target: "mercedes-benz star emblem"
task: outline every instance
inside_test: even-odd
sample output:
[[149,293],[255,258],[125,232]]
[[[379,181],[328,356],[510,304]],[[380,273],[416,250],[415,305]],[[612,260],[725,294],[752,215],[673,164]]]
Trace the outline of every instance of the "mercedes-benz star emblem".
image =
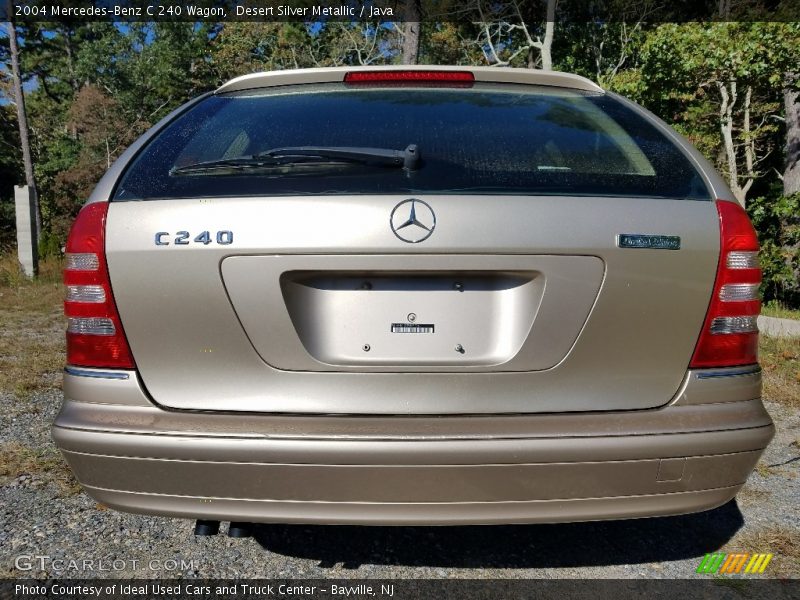
[[391,212],[390,223],[393,232],[400,239],[408,243],[418,243],[423,241],[431,235],[436,225],[436,216],[431,207],[424,201],[417,199],[408,199],[397,204]]

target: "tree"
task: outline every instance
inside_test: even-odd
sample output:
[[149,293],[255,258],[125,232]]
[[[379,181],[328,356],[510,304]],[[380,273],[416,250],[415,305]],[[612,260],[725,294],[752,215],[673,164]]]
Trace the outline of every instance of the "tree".
[[326,59],[317,42],[310,34],[305,24],[284,22],[231,22],[226,24],[211,43],[210,54],[214,70],[219,80],[223,81],[233,77],[257,71],[291,69],[318,66],[322,66]]
[[[35,231],[34,241],[38,239],[41,233],[41,219],[34,175],[29,134],[27,114],[22,86],[22,75],[20,70],[19,51],[16,28],[13,19],[12,7],[10,1],[7,4],[8,15],[11,20],[6,27],[9,45],[14,102],[16,106],[19,136],[24,168],[26,184],[31,189],[32,203],[32,208],[35,218]],[[34,275],[36,270],[34,266]]]
[[797,86],[800,85],[800,75],[796,72],[786,72],[785,83],[783,94],[785,117],[786,136],[785,151],[785,169],[782,176],[783,182],[783,192],[786,197],[800,192],[800,93]]
[[473,8],[478,19],[474,23],[480,32],[473,42],[481,48],[488,63],[494,66],[522,66],[552,70],[552,50],[554,35],[557,0],[545,0],[545,21],[543,27],[534,28],[534,22],[530,20],[534,11],[526,4],[526,0],[511,0],[494,3],[486,3],[482,0],[477,0]]
[[662,115],[673,114],[678,126],[708,155],[717,156],[718,167],[725,173],[735,198],[744,206],[752,186],[763,175],[765,162],[775,149],[776,117],[779,106],[777,100],[780,72],[776,72],[775,57],[776,39],[780,34],[771,23],[708,23],[664,24],[655,29],[644,47],[642,73],[651,104]]
[[418,63],[420,44],[421,25],[420,18],[421,9],[420,0],[406,0],[406,12],[405,16],[407,20],[404,24],[403,29],[403,39],[401,59],[402,64],[407,65],[414,65]]
[[[784,196],[789,196],[800,193],[800,67],[800,23],[791,21],[784,23],[777,23],[773,26],[780,30],[781,34],[777,40],[783,43],[778,47],[780,60],[776,67],[783,72],[783,97],[785,132],[785,161],[782,175]],[[800,214],[795,217],[800,219]]]
[[114,42],[116,63],[112,77],[107,79],[104,72],[94,74],[86,83],[99,85],[116,99],[132,121],[140,122],[143,130],[176,107],[192,97],[216,87],[218,82],[212,67],[212,57],[209,42],[211,37],[217,34],[218,29],[209,24],[198,24],[190,22],[158,22],[154,23],[132,23],[123,38]]
[[580,74],[596,81],[605,88],[631,95],[630,82],[638,78],[639,54],[647,36],[648,26],[645,22],[654,9],[647,3],[636,5],[637,12],[630,12],[630,20],[576,22],[570,20],[560,26],[562,42],[553,59],[559,65],[559,69]]
[[[30,21],[18,23],[25,37],[25,53],[22,63],[22,69],[41,90],[40,106],[48,105],[45,111],[50,118],[58,116],[62,123],[66,116],[65,112],[82,85],[98,82],[101,78],[107,84],[119,79],[117,69],[125,61],[119,62],[122,34],[112,23],[92,22],[76,19],[66,19],[55,22]],[[38,165],[35,172],[40,189],[47,175],[40,172]],[[50,137],[46,129],[39,138],[40,144]],[[75,138],[75,131],[70,134]],[[34,113],[32,121],[36,121]]]
[[18,133],[17,121],[14,109],[10,104],[0,105],[0,252],[4,251],[14,237],[15,227],[15,211],[13,199],[13,183],[17,180],[18,174],[23,172]]
[[397,30],[389,24],[335,21],[314,25],[300,23],[270,22],[228,22],[212,42],[210,56],[219,79],[224,80],[240,75],[259,71],[349,65],[365,65],[389,62],[397,53]]
[[58,212],[52,220],[53,229],[60,235],[66,234],[69,223],[85,201],[95,184],[121,153],[136,138],[136,133],[120,109],[119,103],[96,85],[86,85],[80,89],[68,111],[67,126],[77,134],[77,155],[73,163],[55,176],[53,191]]
[[330,22],[316,34],[312,36],[314,43],[312,47],[316,66],[366,65],[388,63],[398,54],[399,33],[396,26],[386,23]]
[[424,22],[421,34],[420,57],[423,64],[466,65],[473,65],[485,63],[484,54],[478,46],[472,42],[478,34],[472,23],[445,21],[443,22]]

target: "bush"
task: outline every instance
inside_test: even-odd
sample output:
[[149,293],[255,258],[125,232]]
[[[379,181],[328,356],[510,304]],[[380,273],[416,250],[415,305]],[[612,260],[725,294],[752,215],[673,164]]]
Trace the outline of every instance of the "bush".
[[800,308],[800,192],[791,196],[782,196],[772,199],[761,197],[751,200],[748,205],[748,210],[758,234],[761,245],[760,259],[763,271],[762,291],[764,302],[776,301],[784,306],[792,308]]
[[13,196],[9,197],[0,197],[0,253],[4,252],[16,247],[16,232],[15,209]]
[[62,254],[62,248],[63,244],[60,236],[48,231],[42,231],[38,244],[39,258],[44,259],[50,257],[60,257]]

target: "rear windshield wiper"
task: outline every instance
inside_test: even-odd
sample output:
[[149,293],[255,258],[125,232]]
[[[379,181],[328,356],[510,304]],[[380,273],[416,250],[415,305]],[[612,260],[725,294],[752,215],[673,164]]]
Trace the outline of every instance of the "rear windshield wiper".
[[307,146],[284,147],[269,150],[256,154],[253,158],[305,158],[338,159],[366,164],[373,164],[381,166],[402,168],[413,170],[418,166],[420,158],[417,145],[411,143],[403,150],[363,147],[341,147]]
[[169,175],[199,174],[217,171],[233,171],[301,166],[330,166],[354,164],[391,168],[416,169],[420,161],[419,151],[416,145],[412,144],[403,150],[361,147],[330,147],[302,146],[275,148],[252,155],[206,161],[172,168]]

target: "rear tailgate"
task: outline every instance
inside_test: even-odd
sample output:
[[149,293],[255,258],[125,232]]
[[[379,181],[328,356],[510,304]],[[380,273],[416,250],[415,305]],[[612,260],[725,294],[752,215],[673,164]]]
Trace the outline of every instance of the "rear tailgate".
[[[170,408],[223,411],[395,414],[516,413],[640,409],[663,405],[674,396],[684,377],[708,306],[719,254],[718,217],[713,202],[658,199],[550,196],[419,195],[436,213],[436,231],[422,244],[407,244],[396,237],[388,224],[393,208],[409,196],[356,196],[174,199],[111,203],[107,224],[107,258],[115,299],[142,381],[155,402]],[[679,235],[680,250],[618,247],[619,234]],[[154,245],[154,234],[167,231],[166,241],[187,230],[190,240],[208,230],[211,243]],[[218,231],[232,232],[232,244],[215,243]]]

